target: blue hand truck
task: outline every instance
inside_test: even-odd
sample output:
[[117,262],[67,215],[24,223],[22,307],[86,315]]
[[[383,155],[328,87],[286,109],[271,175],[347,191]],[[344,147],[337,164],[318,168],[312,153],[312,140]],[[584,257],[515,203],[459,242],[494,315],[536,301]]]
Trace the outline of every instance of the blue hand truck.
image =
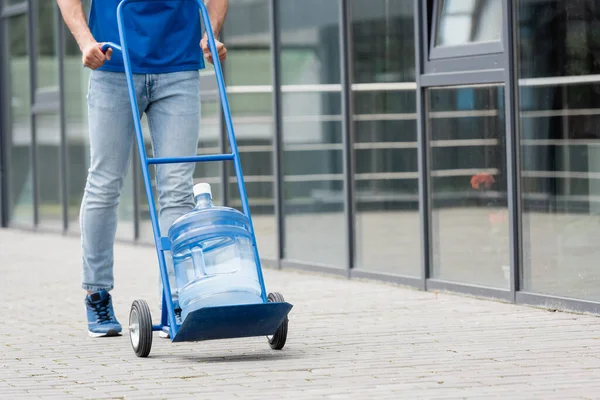
[[[170,0],[122,0],[117,9],[117,20],[121,45],[109,42],[102,45],[103,53],[110,48],[121,52],[123,58],[136,134],[136,139],[138,148],[158,259],[163,290],[162,295],[162,308],[160,324],[153,324],[148,303],[143,300],[135,300],[132,305],[129,317],[129,336],[135,354],[139,357],[147,357],[151,350],[153,331],[162,331],[168,334],[172,342],[195,342],[207,340],[266,336],[272,349],[279,350],[283,348],[287,339],[288,317],[292,305],[286,302],[280,293],[271,293],[267,295],[247,197],[237,145],[220,62],[207,9],[201,0],[186,0],[196,2],[199,8],[207,35],[209,47],[212,55],[218,88],[230,145],[232,152],[228,154],[205,155],[201,156],[164,158],[148,158],[145,149],[141,121],[139,114],[128,50],[123,14],[125,6],[130,3],[160,1]],[[217,161],[233,161],[237,179],[243,211],[249,221],[258,277],[261,288],[262,303],[206,307],[193,311],[179,324],[176,318],[175,308],[171,292],[164,252],[170,251],[170,241],[166,236],[161,238],[149,171],[150,165],[192,162],[215,162]]]

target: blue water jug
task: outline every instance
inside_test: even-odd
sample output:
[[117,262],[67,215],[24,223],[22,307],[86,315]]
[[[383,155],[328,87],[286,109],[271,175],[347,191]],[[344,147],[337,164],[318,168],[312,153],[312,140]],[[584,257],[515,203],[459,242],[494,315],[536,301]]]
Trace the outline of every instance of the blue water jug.
[[244,214],[232,208],[213,206],[210,184],[200,183],[193,187],[196,206],[193,210],[177,219],[170,228],[168,234],[171,244],[179,304],[182,310],[182,321],[191,312],[203,307],[260,303],[262,302],[260,286],[250,230],[249,221]]

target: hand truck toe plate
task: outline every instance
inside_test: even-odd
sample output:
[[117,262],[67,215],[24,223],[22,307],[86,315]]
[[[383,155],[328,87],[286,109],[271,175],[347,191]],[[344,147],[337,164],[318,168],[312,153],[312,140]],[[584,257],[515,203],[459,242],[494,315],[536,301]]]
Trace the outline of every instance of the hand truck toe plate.
[[192,312],[187,315],[172,342],[199,341],[273,335],[285,319],[293,306],[285,301],[279,303],[267,303],[210,307],[205,307]]

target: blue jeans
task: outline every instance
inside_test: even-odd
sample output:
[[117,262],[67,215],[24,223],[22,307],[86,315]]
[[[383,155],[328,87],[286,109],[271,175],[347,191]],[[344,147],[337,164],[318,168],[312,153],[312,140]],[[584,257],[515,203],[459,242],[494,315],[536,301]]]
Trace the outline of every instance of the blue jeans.
[[[80,212],[83,265],[82,288],[89,291],[110,290],[114,288],[113,261],[113,248],[117,225],[117,207],[132,153],[132,146],[135,141],[135,133],[125,74],[112,72],[92,71],[88,91],[88,112],[91,161]],[[133,75],[140,116],[146,112],[154,157],[194,156],[197,152],[200,118],[200,87],[198,70],[164,74],[150,75]],[[156,171],[156,183],[158,195],[159,223],[162,236],[166,236],[169,228],[176,219],[194,207],[193,184],[194,163],[158,165]],[[170,282],[174,283],[172,267],[169,259],[168,264]]]

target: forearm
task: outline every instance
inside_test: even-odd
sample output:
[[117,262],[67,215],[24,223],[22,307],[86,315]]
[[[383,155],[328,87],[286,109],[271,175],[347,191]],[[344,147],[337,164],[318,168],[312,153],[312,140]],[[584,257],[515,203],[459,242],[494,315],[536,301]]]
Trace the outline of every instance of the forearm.
[[57,0],[57,2],[66,25],[69,29],[82,51],[90,43],[96,42],[89,28],[87,20],[83,9],[82,0]]
[[228,8],[228,0],[205,0],[205,4],[208,11],[209,16],[211,23],[213,32],[216,38],[219,34],[220,33],[225,20]]

